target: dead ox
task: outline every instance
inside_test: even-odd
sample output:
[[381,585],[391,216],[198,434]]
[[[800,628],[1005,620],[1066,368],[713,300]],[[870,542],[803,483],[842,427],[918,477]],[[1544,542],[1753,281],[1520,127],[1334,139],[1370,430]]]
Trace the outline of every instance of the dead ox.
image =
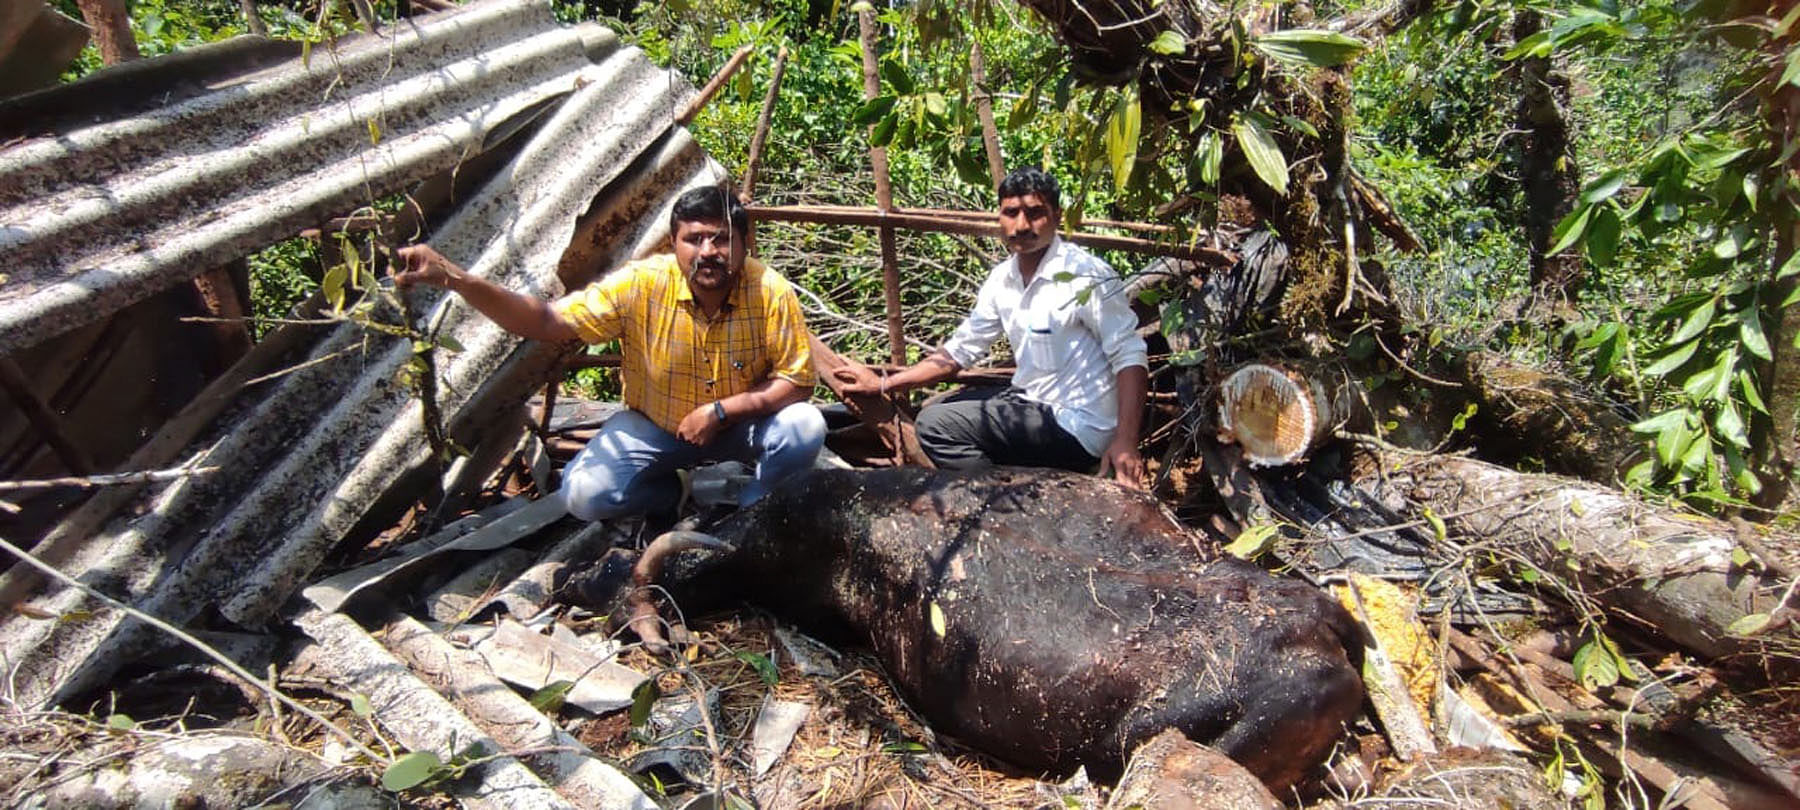
[[[906,700],[936,728],[985,753],[1034,772],[1065,774],[1084,764],[1097,778],[1115,779],[1131,749],[1169,726],[1223,751],[1279,791],[1322,761],[1362,702],[1362,687],[1350,651],[1361,652],[1358,630],[1345,610],[1315,589],[1221,554],[1180,527],[1154,499],[1094,477],[1040,470],[998,469],[976,474],[897,469],[880,471],[819,471],[786,485],[716,528],[717,545],[686,532],[666,535],[647,549],[633,574],[640,585],[655,581],[690,615],[736,598],[762,606],[813,632],[865,644],[874,651]],[[661,642],[650,589],[638,587],[632,624],[647,641]],[[711,544],[716,552],[665,557],[666,553]]]

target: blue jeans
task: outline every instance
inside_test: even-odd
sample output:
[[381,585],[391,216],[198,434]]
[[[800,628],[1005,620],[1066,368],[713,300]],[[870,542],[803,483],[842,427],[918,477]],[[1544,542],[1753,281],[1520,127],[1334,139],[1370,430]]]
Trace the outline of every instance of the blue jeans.
[[706,447],[691,445],[653,423],[641,413],[628,409],[611,416],[592,440],[564,467],[561,496],[570,515],[591,521],[643,513],[672,513],[678,505],[681,489],[676,470],[714,461],[733,460],[755,465],[755,475],[739,495],[741,507],[761,498],[777,482],[811,468],[823,444],[826,427],[822,414],[810,403],[794,403],[769,416],[742,421],[726,428]]

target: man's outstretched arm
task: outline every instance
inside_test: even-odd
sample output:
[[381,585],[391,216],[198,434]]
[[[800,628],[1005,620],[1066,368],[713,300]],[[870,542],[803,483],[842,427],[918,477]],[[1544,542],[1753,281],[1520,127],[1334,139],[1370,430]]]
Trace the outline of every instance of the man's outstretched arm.
[[1140,438],[1148,386],[1148,374],[1145,366],[1133,365],[1119,370],[1116,375],[1116,390],[1118,413],[1116,430],[1110,444],[1103,450],[1099,474],[1103,476],[1110,474],[1122,485],[1135,489],[1144,489],[1144,463],[1137,447]]
[[510,290],[470,274],[427,245],[420,244],[401,248],[396,252],[401,264],[393,273],[396,285],[404,287],[418,283],[447,289],[459,295],[469,304],[496,324],[512,333],[528,339],[550,342],[575,341],[579,336],[574,325],[557,313],[548,301]]
[[838,369],[832,374],[844,384],[843,393],[854,395],[870,395],[892,393],[899,393],[951,379],[962,367],[943,350],[938,349],[916,364],[893,374],[883,377],[865,365],[854,363]]

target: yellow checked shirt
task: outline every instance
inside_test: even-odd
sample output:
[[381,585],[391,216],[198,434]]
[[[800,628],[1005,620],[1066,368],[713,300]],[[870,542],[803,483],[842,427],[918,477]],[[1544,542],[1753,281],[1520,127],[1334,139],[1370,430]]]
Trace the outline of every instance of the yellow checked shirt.
[[786,379],[809,393],[815,383],[806,328],[799,302],[789,282],[754,259],[747,259],[742,275],[719,316],[708,322],[698,305],[672,254],[662,254],[630,263],[554,303],[555,310],[574,325],[580,337],[591,345],[621,339],[623,402],[673,434],[682,419],[695,408],[745,391],[770,376]]

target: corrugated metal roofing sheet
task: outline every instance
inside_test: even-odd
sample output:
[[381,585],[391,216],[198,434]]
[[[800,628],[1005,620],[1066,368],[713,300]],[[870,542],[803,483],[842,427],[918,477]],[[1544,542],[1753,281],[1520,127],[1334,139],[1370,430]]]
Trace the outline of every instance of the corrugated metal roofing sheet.
[[[589,269],[653,250],[666,239],[666,210],[680,190],[724,175],[672,121],[693,88],[598,28],[558,28],[544,5],[492,2],[355,42],[174,105],[0,153],[7,252],[22,255],[0,310],[0,334],[14,343],[67,328],[61,320],[95,316],[143,292],[297,231],[300,226],[451,165],[508,116],[558,94],[569,94],[512,160],[430,235],[431,244],[478,275],[547,297],[563,291],[556,269],[577,232]],[[181,623],[212,609],[247,627],[265,622],[375,503],[428,457],[416,397],[398,380],[412,353],[408,342],[343,325],[323,330],[308,358],[318,361],[248,393],[191,457],[224,472],[174,483],[151,493],[135,516],[114,520],[64,567],[159,616]],[[56,702],[97,684],[146,645],[150,629],[64,589],[33,603],[52,612],[89,611],[83,621],[43,622],[12,616],[0,631],[21,706]],[[543,377],[547,352],[501,331],[453,297],[422,289],[412,298],[420,327],[435,322],[465,350],[439,358],[439,400],[447,424],[467,431],[519,402]],[[386,135],[372,145],[366,121],[380,122]]]
[[[389,36],[362,36],[313,49],[310,59],[285,64],[199,95],[121,119],[15,143],[0,151],[0,250],[7,278],[0,294],[0,354],[44,340],[358,205],[452,166],[461,156],[479,150],[484,134],[500,122],[605,74],[630,70],[624,63],[603,64],[623,50],[613,35],[601,27],[560,28],[542,3],[489,2],[422,22],[394,25]],[[654,83],[649,73],[638,73],[636,81]]]

